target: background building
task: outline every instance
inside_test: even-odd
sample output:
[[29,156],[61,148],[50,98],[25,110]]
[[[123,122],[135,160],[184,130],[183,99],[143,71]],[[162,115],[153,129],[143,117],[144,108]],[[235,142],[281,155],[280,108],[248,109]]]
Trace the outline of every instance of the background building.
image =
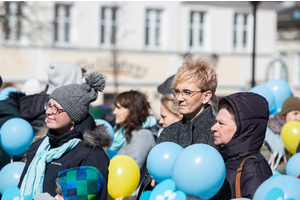
[[[219,97],[238,91],[247,91],[251,88],[252,72],[253,25],[254,21],[252,3],[245,1],[241,2],[235,1],[231,2],[221,1],[216,2],[188,1],[119,1],[65,2],[11,2],[0,2],[0,13],[2,30],[0,34],[0,51],[1,69],[0,74],[5,82],[12,82],[21,86],[28,78],[36,78],[46,85],[47,80],[47,69],[50,63],[62,60],[70,62],[86,68],[88,72],[95,71],[103,72],[108,78],[108,85],[93,105],[99,105],[105,103],[111,105],[115,94],[121,92],[132,89],[139,89],[148,95],[152,105],[154,115],[159,119],[159,94],[156,87],[176,72],[181,65],[185,56],[189,54],[195,56],[206,54],[212,55],[214,59],[214,64],[218,74],[219,83],[216,94]],[[278,44],[276,47],[277,25],[277,7],[281,2],[260,2],[257,7],[256,18],[256,45],[255,80],[257,85],[262,84],[269,78],[269,69],[275,62],[278,56]],[[300,82],[297,78],[298,84],[292,84],[292,91],[296,93]],[[299,62],[295,66],[299,72]]]

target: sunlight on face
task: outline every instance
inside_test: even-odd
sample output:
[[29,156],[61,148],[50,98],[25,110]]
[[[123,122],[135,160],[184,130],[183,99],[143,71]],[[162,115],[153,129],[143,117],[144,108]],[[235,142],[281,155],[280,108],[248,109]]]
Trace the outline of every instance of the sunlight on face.
[[233,116],[227,111],[229,110],[222,108],[224,109],[220,109],[218,114],[216,118],[216,122],[212,127],[211,129],[214,133],[214,140],[215,145],[221,145],[221,146],[225,145],[230,141],[237,129],[237,126],[234,120],[233,121]]

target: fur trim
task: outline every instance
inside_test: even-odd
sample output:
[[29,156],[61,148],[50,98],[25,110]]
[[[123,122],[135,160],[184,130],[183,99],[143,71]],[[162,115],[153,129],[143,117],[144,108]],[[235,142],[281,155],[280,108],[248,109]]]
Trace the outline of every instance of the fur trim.
[[106,127],[102,124],[103,125],[99,125],[93,130],[86,131],[83,136],[84,140],[84,145],[90,148],[94,149],[106,147],[110,146],[110,142],[111,143],[113,139],[109,134],[106,129]]

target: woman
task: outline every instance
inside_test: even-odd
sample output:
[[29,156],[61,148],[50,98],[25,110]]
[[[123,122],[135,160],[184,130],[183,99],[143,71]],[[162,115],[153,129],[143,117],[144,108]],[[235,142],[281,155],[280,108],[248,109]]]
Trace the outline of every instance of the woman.
[[[260,149],[264,141],[268,118],[269,117],[268,102],[261,95],[249,92],[240,92],[224,97],[220,99],[218,108],[219,112],[216,118],[216,122],[211,129],[214,133],[214,142],[219,148],[219,150],[226,164],[226,177],[223,186],[217,195],[212,199],[231,199],[244,197],[252,199],[257,188],[267,179],[272,176],[271,168],[266,160],[260,152]],[[241,174],[240,179],[237,179],[237,171],[239,167]],[[236,191],[236,184],[241,189]],[[237,194],[241,191],[241,197]],[[237,181],[241,181],[239,185]],[[244,162],[241,167],[243,160]]]
[[146,171],[146,161],[148,154],[152,148],[155,144],[155,138],[152,132],[148,129],[156,124],[156,119],[150,115],[149,111],[151,107],[147,99],[146,95],[138,91],[130,90],[122,93],[117,96],[115,102],[115,109],[113,113],[115,116],[115,131],[114,140],[110,149],[116,152],[121,155],[125,155],[129,156],[134,159],[139,167],[141,176],[139,177],[141,181]]
[[[174,98],[171,94],[166,94],[162,96],[160,100],[161,104],[160,111],[161,118],[159,121],[159,122],[162,126],[164,128],[168,127],[169,125],[182,119],[182,115],[179,112],[179,111],[178,107]],[[159,132],[158,136],[159,138],[159,134],[160,134]]]
[[71,84],[59,87],[51,93],[49,102],[45,104],[45,108],[47,116],[45,121],[49,130],[46,136],[38,140],[31,145],[27,152],[27,162],[20,178],[19,187],[20,187],[22,196],[42,193],[47,191],[50,195],[55,196],[55,181],[59,171],[70,168],[84,165],[96,167],[103,176],[104,180],[104,186],[101,191],[102,192],[101,199],[106,199],[107,193],[107,185],[109,158],[102,147],[110,145],[111,138],[107,132],[105,127],[101,125],[96,127],[93,117],[89,113],[89,109],[90,103],[96,100],[98,95],[98,91],[103,91],[105,84],[105,76],[96,72],[92,72],[85,77],[86,83],[82,84]]
[[[266,133],[265,141],[267,145],[265,146],[269,147],[271,152],[270,155],[269,163],[272,169],[275,169],[284,174],[285,174],[285,170],[287,159],[291,158],[291,154],[285,149],[284,144],[281,137],[281,130],[285,123],[292,121],[300,121],[300,99],[297,97],[288,97],[284,102],[282,106],[281,111],[270,117],[268,121],[268,127]],[[267,148],[263,148],[264,151]],[[283,162],[281,161],[283,157]]]

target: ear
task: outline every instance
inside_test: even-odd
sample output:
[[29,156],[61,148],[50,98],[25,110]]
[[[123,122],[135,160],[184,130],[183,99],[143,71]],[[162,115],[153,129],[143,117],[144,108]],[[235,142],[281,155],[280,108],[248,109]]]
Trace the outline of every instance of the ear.
[[203,98],[203,104],[207,104],[210,100],[212,96],[212,92],[210,91],[206,91],[205,93],[204,91]]

